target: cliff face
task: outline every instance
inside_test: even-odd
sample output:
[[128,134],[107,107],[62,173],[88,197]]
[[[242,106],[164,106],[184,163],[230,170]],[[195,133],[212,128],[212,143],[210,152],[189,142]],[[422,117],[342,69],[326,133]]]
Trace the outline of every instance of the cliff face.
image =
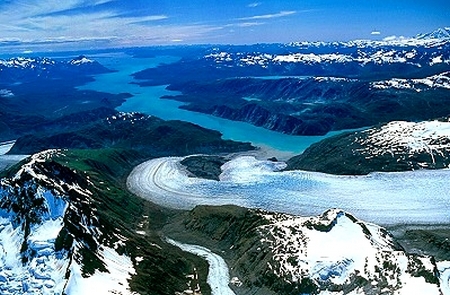
[[228,260],[232,276],[242,284],[235,288],[237,294],[253,294],[251,290],[269,294],[328,294],[332,292],[368,294],[407,292],[412,285],[428,294],[440,294],[438,271],[433,258],[407,254],[392,238],[386,230],[378,226],[362,222],[351,215],[340,210],[332,209],[317,217],[301,217],[233,207],[198,207],[189,213],[183,222],[187,231],[194,236],[198,236],[196,240],[218,249]]

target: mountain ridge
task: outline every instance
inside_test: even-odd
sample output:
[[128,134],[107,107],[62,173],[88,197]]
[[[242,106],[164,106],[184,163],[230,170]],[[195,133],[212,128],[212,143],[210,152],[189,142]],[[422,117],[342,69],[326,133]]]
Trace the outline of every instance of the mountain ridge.
[[[436,275],[437,266],[432,258],[406,254],[402,248],[393,241],[389,233],[383,228],[362,222],[351,215],[338,209],[331,209],[317,217],[303,217],[228,206],[219,207],[199,206],[176,222],[185,226],[186,231],[173,230],[169,224],[164,231],[170,236],[178,239],[194,241],[216,250],[229,262],[232,275],[241,283],[233,288],[237,294],[254,294],[255,290],[264,294],[333,294],[333,292],[370,294],[379,294],[383,291],[390,294],[408,292],[409,280],[414,281],[413,286],[423,290],[428,290],[429,294],[440,294],[439,281]],[[348,255],[343,252],[353,253]]]

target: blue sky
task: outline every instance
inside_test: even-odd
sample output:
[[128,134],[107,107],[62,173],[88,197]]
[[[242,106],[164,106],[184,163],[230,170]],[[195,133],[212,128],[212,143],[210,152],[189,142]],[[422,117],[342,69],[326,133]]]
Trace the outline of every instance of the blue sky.
[[413,36],[419,33],[432,31],[439,27],[450,26],[450,1],[417,1],[391,0],[387,1],[357,0],[336,0],[332,1],[318,0],[253,1],[237,0],[230,1],[204,0],[90,0],[1,0],[0,5],[0,46],[20,44],[22,48],[33,45],[82,48],[97,47],[115,47],[143,45],[220,43],[245,44],[268,42],[315,41],[343,41],[355,39],[380,39],[390,36]]

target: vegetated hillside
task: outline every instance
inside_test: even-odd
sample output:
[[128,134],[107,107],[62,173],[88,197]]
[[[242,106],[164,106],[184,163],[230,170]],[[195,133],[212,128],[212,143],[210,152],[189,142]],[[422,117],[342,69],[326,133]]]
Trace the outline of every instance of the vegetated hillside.
[[174,155],[186,155],[194,153],[226,153],[254,149],[249,143],[240,143],[222,139],[219,132],[207,129],[194,124],[180,121],[165,121],[159,118],[139,113],[127,113],[113,112],[109,116],[81,124],[76,128],[63,132],[55,132],[53,127],[50,132],[44,132],[20,137],[9,153],[16,154],[30,154],[50,148],[76,148],[89,149],[108,148],[112,147],[138,151],[145,157],[150,157]]
[[341,134],[323,140],[311,146],[303,153],[288,160],[286,170],[303,170],[316,171],[335,174],[366,174],[377,171],[402,171],[420,169],[440,169],[450,167],[450,124],[448,119],[441,120],[416,122],[395,121],[376,127],[360,131]]
[[219,181],[219,177],[222,172],[221,167],[224,164],[228,161],[228,157],[219,156],[201,155],[195,155],[187,157],[180,162],[186,169],[190,174],[191,177],[195,177]]
[[169,89],[181,91],[183,95],[163,97],[181,101],[185,103],[181,108],[238,121],[243,121],[272,130],[294,135],[322,135],[332,130],[336,130],[360,128],[394,120],[425,120],[448,115],[450,111],[450,80],[449,71],[441,74],[421,79],[396,79],[373,82],[357,79],[350,79],[331,77],[288,78],[270,78],[266,79],[248,78],[233,78],[203,82],[191,82],[183,84],[172,84]]
[[[71,126],[70,116],[75,116],[79,113],[95,112],[96,109],[103,108],[113,109],[123,103],[125,99],[132,95],[126,94],[113,94],[77,89],[76,87],[91,81],[94,74],[111,72],[97,62],[87,59],[84,55],[74,59],[61,61],[44,58],[15,58],[8,60],[0,60],[0,140],[10,140],[25,134],[29,134],[46,127],[54,120],[58,120],[66,128]],[[69,116],[67,121],[60,121],[65,116]]]
[[182,241],[204,245],[222,254],[229,264],[236,294],[328,294],[332,292],[367,294],[380,294],[384,292],[388,294],[407,292],[411,286],[428,294],[439,294],[440,286],[436,263],[432,257],[407,254],[402,247],[394,242],[392,236],[384,229],[378,226],[360,221],[351,215],[340,210],[332,209],[317,217],[300,217],[229,206],[217,207],[199,206],[178,220],[177,225],[167,225],[164,230],[168,235]]
[[[158,231],[175,212],[157,207],[127,192],[124,182],[125,177],[135,164],[141,160],[139,154],[120,150],[104,149],[100,150],[47,151],[37,154],[8,172],[9,176],[1,179],[0,196],[0,210],[2,218],[2,227],[0,231],[2,250],[0,255],[4,265],[0,271],[2,282],[0,289],[3,294],[86,294],[95,286],[96,292],[128,294],[171,294],[200,288],[204,294],[209,294],[209,287],[206,283],[207,264],[198,257],[185,253],[161,240]],[[190,279],[190,275],[199,276],[199,280]]]

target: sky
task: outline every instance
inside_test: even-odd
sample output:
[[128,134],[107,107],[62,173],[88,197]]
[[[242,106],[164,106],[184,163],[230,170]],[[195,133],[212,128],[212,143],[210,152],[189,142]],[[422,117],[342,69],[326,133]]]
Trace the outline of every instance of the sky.
[[303,41],[345,41],[359,39],[381,39],[392,36],[411,36],[432,31],[440,27],[450,27],[450,1],[446,0],[409,1],[401,0],[336,0],[332,1],[318,0],[247,0],[218,1],[214,0],[39,0],[0,0],[0,47],[30,49],[38,47],[73,48],[92,48],[179,44],[244,44]]

